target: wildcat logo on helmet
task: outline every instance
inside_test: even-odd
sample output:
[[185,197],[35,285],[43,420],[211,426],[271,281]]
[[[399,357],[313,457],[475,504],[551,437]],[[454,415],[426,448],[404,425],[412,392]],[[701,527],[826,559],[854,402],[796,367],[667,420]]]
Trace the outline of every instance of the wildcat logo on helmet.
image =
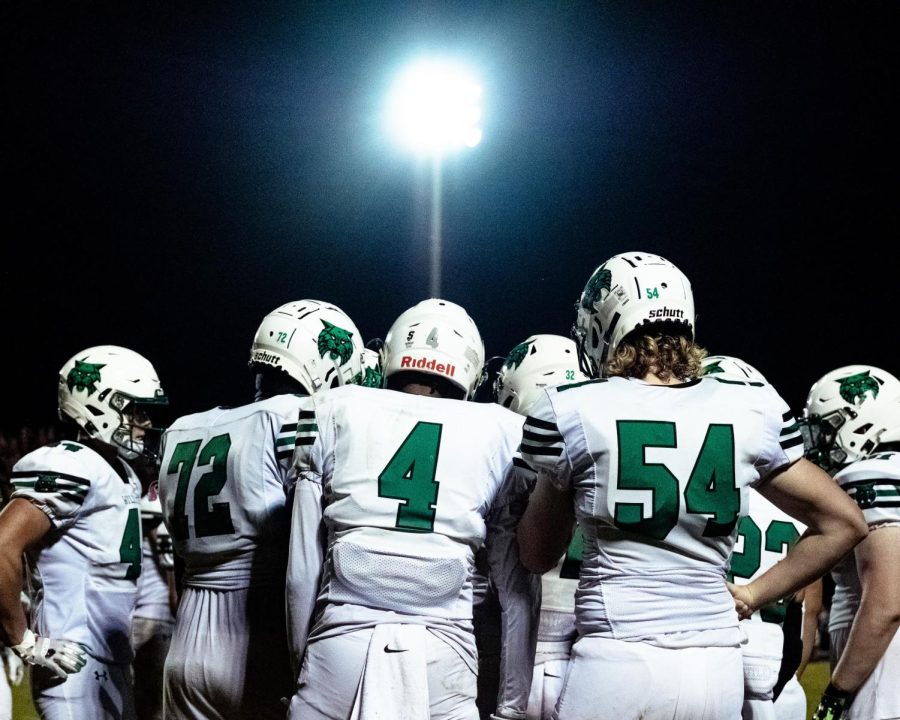
[[104,368],[106,364],[95,364],[76,359],[74,367],[70,371],[66,379],[67,388],[71,391],[74,389],[82,392],[86,391],[89,396],[97,390],[96,383],[101,381],[100,369]]
[[503,366],[506,368],[517,369],[521,364],[527,355],[530,347],[533,341],[526,341],[519,344],[512,349],[506,359]]
[[424,357],[416,359],[405,354],[401,359],[400,368],[417,369],[424,369],[431,370],[437,373],[443,374],[449,377],[454,377],[456,369],[455,365],[447,363],[439,363],[434,359],[428,360]]
[[346,330],[324,320],[320,320],[325,328],[318,335],[317,342],[319,354],[323,359],[327,353],[332,360],[339,360],[339,364],[342,365],[349,361],[353,353],[353,345],[351,339],[354,334]]
[[583,293],[581,305],[584,310],[592,310],[594,304],[602,298],[602,291],[610,292],[611,288],[612,273],[604,265],[597,269],[588,282]]
[[865,401],[867,393],[871,393],[873,399],[877,397],[880,390],[880,386],[877,380],[870,375],[869,370],[846,377],[840,380],[839,394],[846,401],[851,404],[858,405]]

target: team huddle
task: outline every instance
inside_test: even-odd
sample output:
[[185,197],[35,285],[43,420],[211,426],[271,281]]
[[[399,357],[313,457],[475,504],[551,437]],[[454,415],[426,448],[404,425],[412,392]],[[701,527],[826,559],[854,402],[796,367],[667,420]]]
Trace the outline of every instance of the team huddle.
[[0,638],[9,667],[28,665],[34,706],[45,719],[119,718],[349,720],[638,720],[801,720],[809,716],[798,676],[811,655],[822,575],[836,578],[830,623],[832,676],[812,717],[816,720],[900,719],[900,592],[900,380],[876,366],[839,367],[815,382],[800,420],[758,370],[736,357],[710,354],[695,342],[691,283],[671,261],[633,251],[611,257],[591,274],[578,301],[572,337],[533,334],[510,351],[492,382],[493,402],[472,401],[488,375],[480,330],[461,306],[433,297],[398,316],[376,349],[368,349],[352,319],[331,303],[308,299],[284,304],[264,317],[251,344],[254,401],[179,417],[157,437],[152,417],[168,401],[151,362],[132,350],[112,345],[84,349],[61,367],[58,389],[60,417],[74,428],[73,438],[31,451],[12,470],[13,496],[0,514]]

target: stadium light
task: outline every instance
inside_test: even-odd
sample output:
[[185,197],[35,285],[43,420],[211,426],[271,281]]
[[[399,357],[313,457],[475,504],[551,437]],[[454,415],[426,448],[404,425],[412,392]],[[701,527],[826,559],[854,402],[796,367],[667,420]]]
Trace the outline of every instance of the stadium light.
[[449,153],[467,147],[474,147],[483,139],[480,124],[482,113],[480,104],[482,88],[468,69],[454,61],[439,59],[421,59],[412,64],[399,75],[389,96],[387,116],[389,129],[396,143],[420,157],[429,158],[432,167],[430,229],[430,292],[432,297],[441,297],[442,201],[442,160]]

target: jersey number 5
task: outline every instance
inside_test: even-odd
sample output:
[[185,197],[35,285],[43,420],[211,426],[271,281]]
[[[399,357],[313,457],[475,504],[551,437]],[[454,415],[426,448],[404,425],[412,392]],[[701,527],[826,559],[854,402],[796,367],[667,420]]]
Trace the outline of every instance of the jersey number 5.
[[221,493],[227,481],[227,456],[231,446],[230,435],[224,434],[212,438],[200,449],[201,441],[197,440],[179,443],[175,448],[167,469],[169,475],[178,473],[178,481],[174,503],[174,512],[172,534],[174,540],[183,541],[189,538],[189,524],[185,509],[188,489],[195,467],[211,466],[208,471],[200,475],[194,488],[193,499],[195,536],[200,537],[233,534],[234,529],[230,513],[230,505],[226,502],[213,503],[210,509],[209,498]]
[[[615,522],[618,527],[662,541],[677,524],[680,512],[680,482],[663,463],[646,463],[645,450],[649,447],[676,448],[676,426],[673,422],[650,421],[617,421],[619,458],[618,485],[620,489],[652,491],[652,511],[648,517],[643,517],[643,504],[619,502],[615,504]],[[704,537],[728,536],[735,527],[740,509],[740,491],[735,484],[734,438],[732,425],[710,424],[683,494],[688,513],[711,514],[702,533]]]
[[382,497],[400,500],[395,525],[397,529],[414,532],[433,532],[439,484],[435,479],[442,425],[437,423],[418,422],[378,476],[378,495]]

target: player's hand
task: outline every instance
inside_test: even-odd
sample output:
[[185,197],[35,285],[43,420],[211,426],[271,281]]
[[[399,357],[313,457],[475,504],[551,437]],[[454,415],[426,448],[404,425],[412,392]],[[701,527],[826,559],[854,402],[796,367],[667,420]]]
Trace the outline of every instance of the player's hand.
[[737,585],[727,582],[725,583],[735,602],[735,608],[741,621],[747,619],[754,613],[755,605],[752,591],[749,585]]
[[8,680],[11,685],[19,685],[24,678],[24,662],[13,652],[11,648],[0,648],[0,653]]
[[80,644],[65,640],[57,640],[36,635],[29,629],[26,629],[23,639],[19,644],[11,647],[14,653],[26,663],[31,665],[45,668],[61,679],[65,679],[68,674],[76,673],[84,667],[87,661],[85,650]]
[[830,682],[823,693],[820,701],[812,716],[812,720],[840,720],[846,710],[849,706],[852,699],[852,693],[838,689]]

